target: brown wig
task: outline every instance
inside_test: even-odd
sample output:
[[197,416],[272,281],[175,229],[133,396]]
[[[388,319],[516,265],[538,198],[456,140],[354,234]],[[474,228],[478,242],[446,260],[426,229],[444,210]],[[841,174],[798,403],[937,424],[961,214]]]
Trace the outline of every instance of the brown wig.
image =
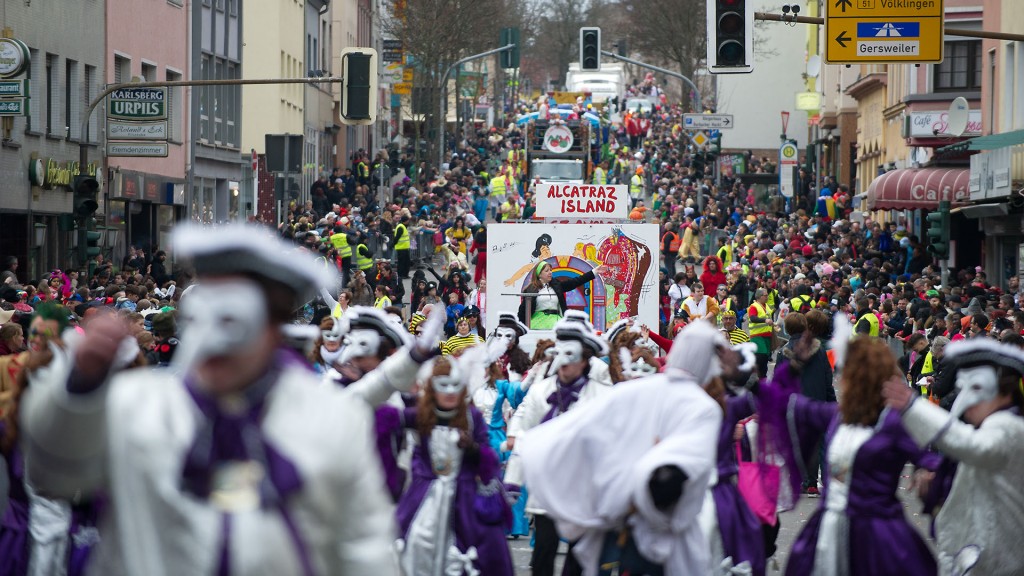
[[320,347],[324,344],[322,333],[324,331],[329,331],[333,329],[335,321],[334,317],[329,315],[324,317],[320,322],[319,327],[321,334],[317,339],[309,356],[310,361],[316,364],[320,364],[325,363],[320,352]]
[[[442,356],[435,359],[431,377],[423,387],[417,406],[417,429],[421,437],[421,441],[428,441],[433,429],[437,424],[438,417],[436,413],[437,408],[436,393],[430,381],[435,376],[449,375],[452,371],[451,362]],[[468,438],[469,434],[467,395],[463,392],[460,397],[459,404],[455,410],[455,414],[448,426],[461,430],[464,438]]]
[[547,360],[546,354],[547,350],[553,347],[555,343],[554,340],[548,339],[543,339],[537,341],[533,355],[531,359],[531,365],[535,365],[540,362]]
[[881,339],[858,337],[849,344],[843,373],[842,400],[839,406],[843,424],[874,426],[885,404],[881,393],[883,382],[895,376],[900,376],[901,372],[886,343]]
[[617,383],[626,380],[624,373],[624,367],[617,351],[625,347],[632,355],[634,352],[633,347],[640,336],[639,334],[625,330],[615,336],[610,347],[612,351],[609,355],[609,372],[613,383]]

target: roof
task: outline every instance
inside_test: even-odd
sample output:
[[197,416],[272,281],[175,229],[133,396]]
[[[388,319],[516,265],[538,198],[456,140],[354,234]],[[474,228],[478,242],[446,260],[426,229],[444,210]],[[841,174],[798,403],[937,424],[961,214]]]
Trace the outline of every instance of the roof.
[[963,152],[992,150],[1017,145],[1024,144],[1024,129],[1014,131],[978,137],[967,140],[938,149],[936,153],[945,154]]

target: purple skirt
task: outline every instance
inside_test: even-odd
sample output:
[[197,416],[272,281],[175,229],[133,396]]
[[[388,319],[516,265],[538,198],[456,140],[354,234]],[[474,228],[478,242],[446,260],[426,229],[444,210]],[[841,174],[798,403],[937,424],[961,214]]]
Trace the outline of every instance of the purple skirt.
[[27,574],[30,555],[30,536],[28,528],[28,522],[29,516],[27,503],[19,500],[11,500],[8,507],[0,522],[0,576],[23,576]]

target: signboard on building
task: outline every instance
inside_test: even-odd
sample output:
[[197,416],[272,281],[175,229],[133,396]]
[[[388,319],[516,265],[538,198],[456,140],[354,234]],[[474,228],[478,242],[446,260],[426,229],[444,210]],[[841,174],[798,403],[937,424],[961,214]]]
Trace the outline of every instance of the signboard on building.
[[0,81],[0,97],[6,98],[11,97],[25,97],[29,96],[29,85],[27,79],[23,79],[19,80],[4,80]]
[[971,201],[977,201],[1006,198],[1012,193],[1011,164],[1011,147],[1003,147],[971,156],[970,161],[969,190]]
[[[70,188],[74,177],[79,174],[79,161],[69,161],[61,162],[53,158],[33,158],[29,165],[29,179],[31,184],[46,189],[51,189],[55,187],[65,187]],[[86,174],[95,177],[99,166],[95,161],[86,166]]]
[[627,185],[598,185],[555,183],[542,183],[536,187],[536,216],[546,218],[584,217],[628,219],[630,204]]
[[[940,135],[945,136],[949,131],[949,113],[947,109],[937,111],[916,111],[908,113],[906,120],[906,129],[903,137],[912,138],[933,138]],[[982,110],[969,110],[967,125],[963,135],[980,135],[982,131]]]
[[169,149],[167,142],[145,142],[141,141],[137,142],[127,141],[108,141],[106,147],[106,155],[110,157],[167,157]]
[[17,98],[10,98],[0,99],[0,116],[26,116],[29,112],[29,99],[25,97],[21,97]]
[[382,42],[382,48],[381,59],[383,63],[397,63],[403,61],[403,44],[401,40],[395,39],[384,39]]
[[141,88],[127,87],[115,90],[108,95],[108,108],[107,115],[108,119],[132,120],[137,121],[160,120],[167,119],[167,87]]
[[11,78],[19,75],[27,70],[30,63],[30,51],[27,45],[22,41],[12,38],[0,38],[0,78]]
[[132,122],[113,120],[108,120],[107,125],[107,137],[111,140],[166,140],[168,137],[168,121],[142,122]]
[[943,58],[944,26],[944,9],[942,0],[889,1],[885,0],[825,0],[825,41],[824,62],[832,64],[894,63],[940,63]]

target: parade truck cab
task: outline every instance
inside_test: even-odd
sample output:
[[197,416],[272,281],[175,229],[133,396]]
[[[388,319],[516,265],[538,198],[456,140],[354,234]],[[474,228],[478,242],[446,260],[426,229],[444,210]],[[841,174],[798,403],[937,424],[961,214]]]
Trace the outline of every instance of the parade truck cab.
[[530,181],[576,183],[585,183],[590,173],[590,162],[591,144],[590,125],[587,121],[571,120],[538,120],[529,124],[527,131],[529,141],[527,146],[528,176]]

